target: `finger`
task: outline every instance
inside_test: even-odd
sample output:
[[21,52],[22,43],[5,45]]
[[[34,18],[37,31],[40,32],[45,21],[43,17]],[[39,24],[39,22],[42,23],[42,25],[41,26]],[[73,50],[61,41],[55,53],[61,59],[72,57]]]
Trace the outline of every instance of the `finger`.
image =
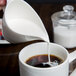
[[6,4],[6,0],[0,0],[0,6],[5,6]]

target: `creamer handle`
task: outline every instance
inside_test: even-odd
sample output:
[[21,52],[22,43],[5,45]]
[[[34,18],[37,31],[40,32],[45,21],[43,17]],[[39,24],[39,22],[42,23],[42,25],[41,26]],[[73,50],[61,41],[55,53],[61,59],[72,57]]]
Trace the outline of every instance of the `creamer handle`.
[[7,3],[10,1],[12,0],[7,0]]

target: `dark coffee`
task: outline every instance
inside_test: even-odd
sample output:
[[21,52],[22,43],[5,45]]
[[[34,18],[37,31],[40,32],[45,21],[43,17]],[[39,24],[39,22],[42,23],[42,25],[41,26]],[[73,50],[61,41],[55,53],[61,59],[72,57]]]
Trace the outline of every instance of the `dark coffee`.
[[[45,68],[52,67],[48,64],[44,64],[42,63],[48,62],[48,55],[46,54],[44,55],[37,55],[30,58],[24,63],[26,63],[30,65],[36,67]],[[62,59],[56,56],[52,55],[50,55],[50,58],[51,62],[57,63],[58,65],[62,63],[64,61]]]

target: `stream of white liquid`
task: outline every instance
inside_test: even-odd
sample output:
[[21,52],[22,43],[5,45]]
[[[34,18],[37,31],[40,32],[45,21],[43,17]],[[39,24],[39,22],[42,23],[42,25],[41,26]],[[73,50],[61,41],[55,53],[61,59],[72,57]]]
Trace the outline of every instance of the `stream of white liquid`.
[[50,55],[50,44],[51,43],[47,42],[47,46],[48,58],[48,64],[52,63],[51,62]]
[[50,51],[51,51],[50,48],[50,42],[47,42],[47,48],[48,58],[48,62],[46,64],[50,65],[51,67],[59,65],[58,64],[58,62],[56,60],[52,62],[51,59],[50,54],[51,56]]

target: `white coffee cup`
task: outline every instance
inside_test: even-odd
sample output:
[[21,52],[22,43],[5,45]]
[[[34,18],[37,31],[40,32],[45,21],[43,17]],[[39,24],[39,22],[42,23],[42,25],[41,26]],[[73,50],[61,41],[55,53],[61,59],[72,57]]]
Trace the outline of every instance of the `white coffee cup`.
[[50,48],[49,46],[50,50],[49,49],[50,53],[50,54],[54,55],[62,59],[63,60],[65,61],[61,64],[53,67],[45,68],[40,68],[31,66],[25,63],[25,61],[29,58],[33,56],[44,54],[45,54],[49,53],[47,51],[47,43],[45,42],[41,42],[39,43],[35,43],[27,46],[20,51],[19,56],[19,60],[20,72],[20,76],[68,76],[69,74],[69,63],[73,61],[76,57],[76,51],[75,51],[70,54],[68,52],[65,48],[57,44],[51,43],[50,44]]
[[23,0],[11,0],[9,1],[8,2],[8,3],[5,9],[4,9],[3,24],[3,26],[2,24],[4,38],[11,43],[18,43],[30,41],[35,40],[40,40],[49,41],[49,38],[46,30],[43,23],[42,22],[40,18],[33,8],[26,2]]

